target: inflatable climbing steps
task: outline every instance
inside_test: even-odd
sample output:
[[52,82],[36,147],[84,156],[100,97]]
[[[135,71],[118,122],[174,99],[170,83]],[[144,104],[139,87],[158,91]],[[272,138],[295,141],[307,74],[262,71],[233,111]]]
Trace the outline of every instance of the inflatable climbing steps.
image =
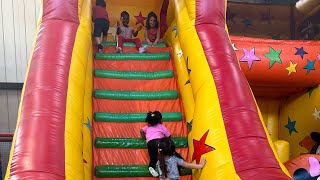
[[[93,128],[94,148],[93,152],[94,160],[95,176],[97,179],[104,178],[124,178],[145,179],[152,176],[148,170],[149,159],[145,141],[140,136],[139,130],[145,125],[146,112],[158,110],[163,113],[163,118],[164,124],[171,132],[179,152],[187,159],[188,153],[187,131],[178,94],[179,94],[170,55],[170,49],[161,44],[154,48],[150,48],[147,53],[142,54],[138,53],[133,43],[125,43],[124,53],[119,54],[115,53],[115,43],[104,43],[105,53],[96,53],[94,63],[94,86],[93,105],[94,117]],[[191,170],[187,170],[182,171],[183,179],[191,179]]]

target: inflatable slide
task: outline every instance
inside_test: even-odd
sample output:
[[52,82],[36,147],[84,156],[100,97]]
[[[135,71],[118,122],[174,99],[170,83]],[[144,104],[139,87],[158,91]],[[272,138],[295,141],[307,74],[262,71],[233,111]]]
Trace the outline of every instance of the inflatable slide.
[[[110,20],[109,41],[104,44],[104,52],[98,53],[92,42],[92,34],[91,9],[94,3],[90,0],[43,0],[34,43],[19,107],[17,127],[15,132],[5,179],[154,179],[148,171],[149,158],[144,140],[140,138],[139,131],[145,124],[146,112],[157,110],[163,112],[163,121],[171,132],[179,152],[189,162],[199,163],[202,158],[207,158],[207,165],[201,170],[183,170],[180,179],[291,179],[291,175],[280,161],[266,127],[246,77],[256,70],[256,74],[250,76],[261,84],[267,84],[268,76],[257,77],[257,63],[260,59],[251,43],[259,44],[259,40],[230,38],[226,25],[226,0],[146,0],[134,1],[126,0],[120,1],[106,0]],[[124,53],[115,53],[115,25],[124,9],[130,13],[130,26],[145,25],[145,17],[151,10],[157,14],[160,21],[160,31],[166,43],[148,49],[147,53],[139,54],[132,43],[125,44]],[[260,46],[274,62],[269,64],[276,65],[278,47],[267,47],[268,42],[264,40],[265,44]],[[237,49],[243,48],[245,55],[241,54]],[[269,63],[260,63],[263,68]],[[307,66],[307,71],[311,71],[312,67]],[[144,37],[142,31],[138,37]]]

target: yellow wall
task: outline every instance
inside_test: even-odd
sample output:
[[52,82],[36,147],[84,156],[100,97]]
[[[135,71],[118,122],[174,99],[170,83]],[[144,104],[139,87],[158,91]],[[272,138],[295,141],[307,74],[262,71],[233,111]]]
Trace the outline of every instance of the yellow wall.
[[278,133],[279,129],[279,111],[280,99],[272,98],[260,97],[256,97],[257,103],[260,109],[265,124],[271,139],[274,141],[279,139]]
[[[311,132],[315,131],[320,132],[320,118],[313,115],[319,114],[320,106],[320,89],[317,88],[311,91],[293,96],[283,101],[281,105],[280,114],[279,138],[284,140],[289,141],[290,145],[291,158],[298,156],[302,153],[306,153],[308,152],[306,148],[299,145],[300,142],[305,138],[310,135]],[[291,122],[297,121],[296,122],[294,127],[297,132],[293,131],[290,136],[289,130],[285,127],[288,123],[288,119],[289,117]]]

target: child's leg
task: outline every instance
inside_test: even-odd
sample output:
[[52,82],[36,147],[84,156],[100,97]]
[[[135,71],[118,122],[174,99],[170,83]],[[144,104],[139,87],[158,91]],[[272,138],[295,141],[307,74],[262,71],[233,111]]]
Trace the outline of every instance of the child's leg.
[[155,171],[157,160],[158,153],[157,142],[158,139],[152,139],[154,140],[150,140],[147,144],[148,151],[150,159],[149,167],[149,171],[152,175],[152,176],[156,177],[160,175],[157,173],[159,172]]
[[141,42],[139,38],[134,38],[133,41],[136,45],[136,46],[139,51],[139,47],[140,49],[142,47]]
[[103,46],[101,44],[100,38],[103,31],[102,25],[100,20],[98,19],[97,19],[94,24],[94,35],[96,43],[98,46],[98,51],[101,52],[103,51]]
[[103,36],[104,42],[107,42],[107,39],[109,27],[109,21],[105,20],[103,30]]
[[148,151],[150,159],[149,167],[155,168],[156,167],[158,152],[157,143],[157,139],[153,139],[155,140],[150,140],[147,144]]
[[123,44],[124,38],[122,36],[118,36],[117,41],[117,47],[121,48],[122,51],[123,48]]

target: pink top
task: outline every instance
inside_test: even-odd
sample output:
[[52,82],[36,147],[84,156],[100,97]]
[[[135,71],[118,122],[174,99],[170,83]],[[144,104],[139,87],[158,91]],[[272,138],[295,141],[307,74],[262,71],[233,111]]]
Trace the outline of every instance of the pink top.
[[161,138],[168,137],[171,135],[167,128],[162,124],[156,124],[158,125],[150,126],[146,125],[146,126],[142,128],[143,131],[146,135],[146,141],[149,142],[150,140],[157,139]]
[[132,27],[130,27],[120,26],[120,29],[121,31],[119,35],[126,39],[131,39],[132,37],[133,31],[134,31]]

